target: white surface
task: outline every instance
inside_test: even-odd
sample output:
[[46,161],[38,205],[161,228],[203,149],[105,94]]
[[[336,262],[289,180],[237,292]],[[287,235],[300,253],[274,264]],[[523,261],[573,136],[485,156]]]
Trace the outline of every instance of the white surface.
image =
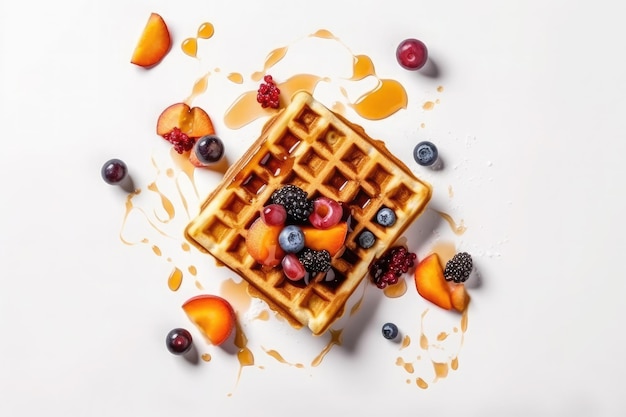
[[[620,388],[626,369],[622,305],[626,287],[622,271],[626,173],[623,117],[626,107],[623,13],[615,2],[473,1],[426,2],[368,1],[267,2],[143,1],[93,4],[72,0],[0,3],[0,111],[3,128],[0,167],[3,194],[0,254],[2,289],[0,293],[0,416],[225,415],[247,412],[257,416],[368,414],[485,416],[516,415],[618,416],[626,414],[626,400]],[[157,178],[162,189],[177,194],[167,177],[168,145],[154,134],[155,119],[165,106],[187,98],[195,80],[209,70],[221,68],[222,77],[211,77],[209,91],[194,102],[209,111],[233,159],[256,137],[260,121],[236,132],[224,128],[223,113],[239,94],[257,85],[248,79],[244,85],[228,83],[222,75],[235,70],[246,76],[262,68],[266,55],[275,48],[292,44],[321,27],[330,30],[354,52],[370,55],[380,76],[401,80],[409,95],[409,107],[382,121],[367,121],[347,112],[373,136],[387,139],[388,146],[435,187],[432,206],[463,222],[469,229],[459,237],[431,210],[407,234],[413,249],[423,257],[438,239],[473,253],[483,284],[472,291],[469,325],[463,344],[419,350],[420,314],[425,311],[430,332],[450,331],[456,320],[418,297],[410,280],[406,296],[393,300],[368,287],[360,311],[343,321],[343,346],[333,346],[319,366],[309,366],[328,342],[328,337],[316,338],[276,320],[252,320],[255,304],[240,317],[256,362],[237,377],[239,365],[234,354],[205,344],[179,307],[187,297],[201,293],[188,273],[179,292],[169,291],[166,281],[173,266],[195,265],[206,292],[220,292],[220,282],[232,275],[200,254],[180,251],[183,214],[167,227],[174,239],[149,235],[165,254],[156,257],[148,245],[124,245],[120,239],[126,194],[100,180],[102,162],[114,156],[126,160],[137,186],[143,189]],[[174,42],[171,52],[160,65],[146,72],[128,61],[148,14],[159,12],[169,24]],[[440,70],[438,79],[403,71],[394,60],[395,45],[406,36],[424,40]],[[212,361],[192,364],[167,352],[162,339],[175,325],[192,329],[200,353],[211,353]],[[398,357],[428,365],[428,358],[458,349],[459,368],[435,383],[427,365],[411,375],[395,364]],[[447,168],[438,174],[418,168],[409,155],[415,143],[425,138],[438,144]],[[179,43],[205,21],[215,24],[215,37],[200,43],[199,62],[182,54]],[[380,325],[393,320],[413,341],[406,350],[381,338]],[[274,72],[282,77],[308,69],[288,56]],[[290,363],[303,363],[303,369],[281,364],[262,350],[277,349]],[[149,214],[159,201],[145,191],[140,201]],[[196,180],[208,190],[217,176],[204,172]],[[431,112],[421,109],[425,100],[441,100]],[[422,376],[430,386],[423,391],[412,381]],[[153,230],[137,221],[137,237]],[[336,66],[333,80],[347,76]],[[325,59],[312,47],[313,62]]]

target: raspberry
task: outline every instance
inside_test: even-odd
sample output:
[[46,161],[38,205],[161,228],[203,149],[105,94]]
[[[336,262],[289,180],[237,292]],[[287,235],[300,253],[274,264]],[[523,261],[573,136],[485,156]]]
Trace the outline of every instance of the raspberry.
[[260,103],[263,108],[267,108],[268,107],[276,109],[279,107],[279,99],[280,91],[275,84],[271,75],[265,75],[264,80],[265,82],[261,84],[258,90],[257,97],[257,102]]
[[174,127],[171,131],[163,135],[163,138],[172,144],[174,148],[177,153],[181,154],[192,149],[195,141],[184,133],[178,128]]
[[308,200],[308,194],[300,188],[294,185],[286,185],[273,192],[271,199],[272,203],[282,205],[285,209],[288,216],[297,221],[306,221],[314,209],[312,201]]
[[331,266],[331,258],[329,253],[327,250],[323,250],[317,251],[309,248],[305,248],[299,253],[298,258],[299,260],[306,270],[313,273],[318,272],[325,272],[329,270]]
[[387,251],[383,256],[374,262],[370,268],[369,272],[373,282],[381,289],[385,288],[388,285],[393,285],[397,283],[400,276],[404,273],[408,272],[409,268],[413,267],[416,259],[416,254],[407,251],[407,249],[401,246],[396,246]]

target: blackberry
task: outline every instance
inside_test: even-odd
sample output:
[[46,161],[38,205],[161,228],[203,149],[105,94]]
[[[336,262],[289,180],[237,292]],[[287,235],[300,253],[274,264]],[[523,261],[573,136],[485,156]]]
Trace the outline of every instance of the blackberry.
[[317,251],[309,248],[305,248],[298,254],[298,258],[306,270],[312,273],[319,272],[325,272],[329,270],[331,266],[331,258],[329,253],[327,250],[323,250]]
[[408,272],[408,269],[413,266],[416,259],[416,255],[410,252],[405,248],[401,246],[395,246],[389,250],[381,257],[372,264],[369,271],[372,281],[378,288],[383,289],[388,285],[393,285],[397,283],[400,276],[404,273]]
[[453,281],[456,283],[461,283],[466,281],[469,277],[473,268],[473,262],[471,256],[466,252],[461,252],[454,255],[446,264],[444,271],[444,276],[447,281]]
[[300,188],[294,185],[286,185],[273,192],[271,199],[272,203],[281,205],[285,208],[287,215],[297,221],[306,221],[313,211],[313,202],[308,199],[308,194]]

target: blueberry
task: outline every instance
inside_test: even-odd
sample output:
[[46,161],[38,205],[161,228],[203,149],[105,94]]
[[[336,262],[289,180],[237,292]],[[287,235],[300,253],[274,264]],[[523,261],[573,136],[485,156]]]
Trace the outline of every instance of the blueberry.
[[293,225],[288,225],[282,229],[279,235],[278,239],[280,247],[286,252],[293,253],[300,252],[304,247],[304,234],[300,227]]
[[394,212],[390,208],[384,207],[377,212],[376,221],[381,225],[385,227],[392,226],[396,220],[396,216]]
[[360,234],[358,238],[358,245],[364,249],[367,249],[373,246],[376,240],[374,234],[368,230],[365,230]]
[[395,339],[398,335],[398,328],[395,324],[391,323],[385,323],[382,327],[382,331],[383,337],[384,337],[389,340]]
[[423,141],[418,143],[414,149],[414,158],[417,163],[422,166],[431,166],[437,161],[438,157],[438,151],[436,146],[432,143],[428,141]]
[[224,154],[224,146],[220,138],[214,135],[207,135],[200,138],[196,144],[195,150],[196,156],[201,163],[209,165],[218,162]]
[[181,328],[175,328],[168,333],[166,337],[166,345],[168,350],[173,354],[177,355],[181,355],[187,352],[191,349],[192,345],[192,337],[190,333],[185,329]]

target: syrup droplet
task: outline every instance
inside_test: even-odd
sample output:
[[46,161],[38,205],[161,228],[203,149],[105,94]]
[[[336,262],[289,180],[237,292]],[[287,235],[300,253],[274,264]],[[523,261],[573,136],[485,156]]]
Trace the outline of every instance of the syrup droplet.
[[448,337],[448,333],[444,332],[440,332],[437,336],[436,340],[437,339],[439,341],[443,341]]
[[263,71],[253,73],[251,77],[253,81],[260,81],[270,68],[277,64],[281,60],[284,58],[288,50],[288,47],[283,47],[277,48],[270,52],[267,57],[265,61]]
[[197,34],[198,38],[207,39],[211,38],[214,34],[214,27],[212,23],[208,22],[203,22],[198,29]]
[[154,245],[152,247],[153,252],[158,256],[161,256],[162,254],[161,250],[158,246]]
[[453,232],[457,235],[462,235],[467,229],[467,228],[464,224],[464,220],[460,220],[459,224],[457,225],[453,218],[448,214],[447,213],[435,210],[435,212],[439,214],[449,225]]
[[399,357],[398,357],[396,361],[396,365],[399,366],[403,367],[405,371],[411,374],[414,373],[414,365],[411,363],[405,362],[403,358]]
[[171,291],[177,291],[180,287],[182,283],[183,275],[182,271],[179,268],[175,267],[168,279],[168,286]]
[[212,358],[210,354],[209,353],[205,353],[201,355],[202,361],[203,359],[206,363],[207,362],[211,361]]
[[[208,80],[210,73],[207,73],[202,77],[197,80],[194,84],[192,91],[189,97],[187,97],[184,101],[187,105],[191,105],[191,104],[196,97],[206,92],[208,85]],[[193,122],[190,119],[189,122]],[[181,128],[182,130],[182,125]]]
[[422,108],[425,110],[432,110],[434,108],[435,104],[435,103],[431,101],[427,101],[423,104]]
[[196,38],[188,38],[182,41],[181,47],[182,51],[187,55],[195,58],[197,55],[197,42]]
[[449,367],[448,363],[444,363],[436,362],[433,361],[434,362],[432,362],[435,373],[435,377],[436,375],[435,381],[447,377],[448,373]]
[[351,106],[361,117],[372,120],[379,120],[390,116],[399,110],[407,107],[408,98],[405,90],[398,81],[390,79],[381,79],[375,88],[358,98]]
[[404,349],[408,347],[410,345],[411,341],[411,340],[409,335],[405,335],[403,339],[401,344],[401,348],[399,349]]
[[396,298],[400,297],[406,293],[407,289],[407,285],[405,279],[400,279],[397,284],[391,285],[386,287],[383,291],[384,295],[388,297],[389,298]]
[[167,219],[161,219],[156,212],[156,209],[154,212],[157,219],[163,223],[166,223],[170,221],[174,218],[175,212],[174,206],[170,199],[161,192],[157,186],[155,181],[147,186],[148,189],[158,194],[161,200],[161,204],[167,215]]
[[438,86],[437,88],[437,92],[441,92],[440,93],[444,91],[444,87],[442,86]]
[[330,350],[334,344],[335,345],[342,346],[342,333],[343,329],[339,330],[334,330],[330,329],[331,339],[327,345],[323,349],[320,353],[311,363],[311,367],[316,367],[320,365],[323,359]]
[[267,354],[275,359],[279,362],[290,366],[294,366],[297,368],[303,368],[304,366],[303,364],[299,363],[297,363],[293,364],[286,361],[278,351],[274,350],[268,350],[264,349]]
[[231,278],[230,278],[222,282],[220,289],[220,294],[223,298],[228,299],[235,308],[235,310],[241,313],[247,311],[251,303],[251,296],[247,293],[248,285],[247,281],[243,280],[236,282]]
[[190,245],[188,243],[184,242],[181,245],[182,250],[186,252],[189,252],[190,250]]
[[348,80],[358,81],[363,79],[368,76],[376,76],[374,65],[370,57],[366,55],[355,55],[353,58],[353,75]]
[[416,381],[417,386],[423,389],[427,389],[428,387],[428,383],[421,378],[417,378]]
[[450,364],[451,369],[456,370],[458,369],[458,358],[456,357],[454,358],[453,358]]
[[338,40],[331,32],[325,29],[320,29],[309,36],[314,37],[316,37],[326,39],[331,39]]
[[254,365],[254,355],[247,346],[248,340],[243,331],[240,324],[237,321],[236,326],[236,330],[234,342],[235,346],[239,349],[237,353],[237,357],[240,365],[240,367],[237,378],[237,382],[239,381],[242,371],[244,367]]
[[194,265],[190,265],[188,268],[189,273],[193,276],[196,276],[197,274],[197,269]]
[[242,84],[243,82],[243,78],[242,74],[234,72],[232,73],[230,73],[227,77],[227,79],[234,83],[238,84]]

